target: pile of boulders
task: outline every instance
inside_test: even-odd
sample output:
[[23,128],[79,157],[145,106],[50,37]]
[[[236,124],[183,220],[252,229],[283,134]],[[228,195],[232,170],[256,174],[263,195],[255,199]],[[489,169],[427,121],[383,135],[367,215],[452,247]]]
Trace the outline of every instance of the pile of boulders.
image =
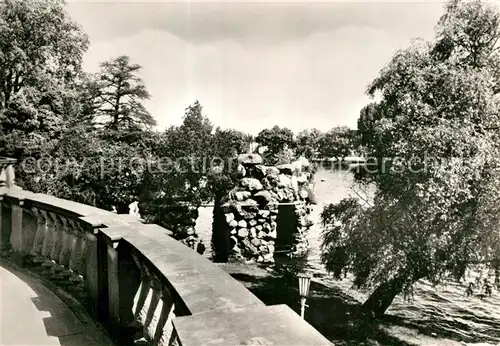
[[204,253],[206,248],[201,239],[197,233],[195,228],[197,219],[199,215],[198,208],[195,206],[188,203],[183,204],[179,203],[175,209],[175,213],[171,214],[170,221],[172,224],[169,228],[172,232],[173,237],[194,250],[200,254]]
[[290,164],[281,165],[274,167],[262,165],[262,157],[257,154],[243,154],[238,158],[239,163],[238,170],[241,178],[238,185],[233,189],[223,201],[222,208],[225,214],[226,229],[229,233],[231,250],[230,257],[247,261],[255,261],[259,263],[273,263],[278,227],[277,222],[279,204],[286,204],[295,207],[295,214],[297,218],[298,230],[292,230],[295,241],[292,250],[292,255],[304,255],[308,250],[307,232],[312,223],[307,219],[311,209],[311,203],[315,203],[311,183],[313,176],[309,163],[306,159],[302,158]]

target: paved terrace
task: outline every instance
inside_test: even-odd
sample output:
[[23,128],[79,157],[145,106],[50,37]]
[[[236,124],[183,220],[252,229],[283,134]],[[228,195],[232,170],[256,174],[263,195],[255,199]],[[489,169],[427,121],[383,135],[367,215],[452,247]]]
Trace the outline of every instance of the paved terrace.
[[[188,346],[211,345],[332,345],[329,341],[285,305],[266,306],[242,285],[217,266],[167,235],[168,231],[156,225],[146,225],[127,215],[118,215],[89,206],[19,189],[13,183],[13,161],[1,161],[7,186],[0,187],[0,249],[3,255],[1,276],[2,284],[2,342],[6,345],[109,345],[105,334],[96,325],[102,325],[115,345],[133,345],[139,342],[151,345],[179,345]],[[69,297],[64,302],[57,297]]]
[[0,262],[0,346],[27,346],[31,345],[44,346],[109,346],[113,345],[106,333],[81,311],[79,304],[68,298],[62,300],[41,282],[41,280],[6,262]]

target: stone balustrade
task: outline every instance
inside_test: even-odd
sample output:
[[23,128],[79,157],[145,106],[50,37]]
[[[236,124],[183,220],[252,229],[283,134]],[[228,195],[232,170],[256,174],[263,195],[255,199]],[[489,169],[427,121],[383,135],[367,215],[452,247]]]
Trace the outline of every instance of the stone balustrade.
[[10,183],[0,189],[0,248],[2,256],[54,283],[80,301],[94,319],[104,326],[118,345],[135,345],[142,339],[147,345],[231,345],[250,344],[256,340],[265,345],[331,345],[331,343],[287,306],[266,306],[242,285],[214,264],[183,244],[170,237],[168,231],[157,225],[144,224],[130,215],[119,215],[86,205],[18,189]]

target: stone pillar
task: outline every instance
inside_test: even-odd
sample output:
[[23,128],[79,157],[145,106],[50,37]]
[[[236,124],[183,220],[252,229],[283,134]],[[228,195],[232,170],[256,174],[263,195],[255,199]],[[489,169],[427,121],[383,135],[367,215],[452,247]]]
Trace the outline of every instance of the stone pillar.
[[0,194],[0,251],[7,251],[10,247],[10,238],[11,232],[10,211],[4,203],[4,196]]
[[25,237],[23,227],[23,208],[24,200],[20,199],[15,199],[17,200],[12,201],[11,208],[11,226],[10,243],[12,247],[13,252],[12,257],[15,263],[21,266],[25,265],[24,264],[24,258],[25,254],[24,251],[26,245],[24,239]]
[[97,238],[96,235],[98,231],[97,229],[92,229],[85,232],[86,240],[85,262],[86,267],[85,274],[85,278],[87,293],[91,300],[91,313],[96,320],[100,320],[102,313],[100,313],[100,296],[99,277],[98,248]]
[[119,244],[118,241],[114,241],[110,239],[107,245],[107,262],[108,300],[108,307],[111,330],[115,335],[119,333],[119,328],[121,323],[120,316],[119,272],[118,253],[117,248]]
[[6,167],[5,172],[6,170],[6,186],[7,188],[11,188],[14,187],[15,183],[15,175],[14,168],[12,164],[10,164]]
[[[241,178],[238,185],[226,196],[221,207],[224,214],[217,218],[225,217],[225,227],[218,226],[216,230],[219,239],[223,240],[225,234],[229,239],[230,258],[250,262],[273,263],[277,244],[280,252],[300,256],[307,253],[307,230],[309,225],[304,207],[308,202],[308,195],[302,187],[309,181],[308,162],[304,159],[298,160],[290,164],[286,164],[275,167],[263,166],[261,157],[256,154],[244,154],[239,157],[240,165],[238,169]],[[278,230],[278,213],[281,213],[280,226]]]
[[17,161],[16,159],[0,157],[0,187],[4,187],[11,188],[15,186],[15,180],[14,165]]
[[133,312],[134,298],[140,286],[140,272],[133,261],[132,256],[128,251],[131,249],[126,247],[119,241],[123,238],[117,234],[120,230],[107,228],[100,230],[98,241],[103,241],[106,247],[107,302],[108,300],[107,313],[109,317],[109,328],[113,337],[118,344],[128,345],[133,343],[134,321],[134,316]]
[[33,244],[32,250],[32,254],[34,257],[34,263],[42,263],[41,255],[42,257],[42,249],[46,233],[46,223],[45,214],[36,208],[32,208],[32,213],[36,218],[37,228],[34,239]]

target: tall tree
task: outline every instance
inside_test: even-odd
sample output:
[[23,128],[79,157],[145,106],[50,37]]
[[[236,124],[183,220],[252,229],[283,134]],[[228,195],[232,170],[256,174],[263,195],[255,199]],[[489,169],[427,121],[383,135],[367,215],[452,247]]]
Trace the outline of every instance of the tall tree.
[[278,156],[286,149],[294,149],[295,144],[293,132],[287,128],[280,128],[279,126],[275,126],[270,129],[265,129],[261,131],[255,139],[258,144],[263,147],[266,147],[266,152],[265,150],[264,157],[265,161],[269,164],[276,164],[278,160]]
[[[147,172],[145,190],[151,191],[151,196],[142,203],[143,208],[148,216],[149,221],[157,223],[172,230],[178,239],[184,239],[189,226],[193,226],[192,221],[200,204],[209,201],[212,197],[206,186],[206,179],[210,162],[209,150],[212,138],[212,131],[213,127],[208,118],[203,115],[201,104],[197,101],[186,109],[182,125],[177,127],[171,127],[164,132],[160,141],[154,151],[155,156],[161,160],[160,165],[155,165],[154,170]],[[189,203],[190,207],[185,207],[185,203]]]
[[122,129],[149,128],[156,125],[156,121],[146,109],[142,102],[149,99],[150,95],[147,90],[143,82],[137,75],[141,68],[139,64],[131,64],[129,56],[121,56],[101,64],[100,81],[100,92],[97,99],[99,104],[96,120],[111,129],[117,130]]
[[368,155],[378,158],[376,169],[370,168],[370,174],[364,175],[365,182],[372,182],[377,187],[373,204],[363,204],[351,199],[326,207],[322,216],[325,227],[322,258],[327,267],[338,277],[341,269],[353,271],[358,287],[375,288],[363,307],[377,317],[384,314],[396,295],[409,288],[421,278],[436,284],[448,279],[462,277],[467,269],[479,264],[494,266],[500,254],[499,209],[500,176],[497,170],[500,164],[499,116],[500,104],[496,88],[499,58],[496,42],[499,37],[499,16],[494,8],[479,2],[464,2],[452,1],[446,5],[446,12],[437,26],[436,39],[431,42],[417,42],[409,48],[398,52],[369,87],[369,94],[379,93],[382,98],[368,111],[375,114],[359,119]]
[[319,154],[324,158],[335,158],[339,160],[345,157],[350,155],[351,151],[356,148],[355,138],[356,140],[356,131],[353,130],[347,127],[343,126],[344,127],[336,127],[332,129],[326,133],[320,136],[317,141],[317,146]]
[[317,129],[307,129],[302,131],[297,135],[296,142],[296,147],[297,145],[296,151],[297,155],[301,155],[309,159],[315,156],[318,150],[318,141],[321,136],[321,131]]
[[[54,0],[45,1],[7,0],[0,3],[0,155],[11,156],[21,159],[27,156],[39,157],[50,151],[65,129],[67,120],[78,116],[80,111],[78,91],[76,87],[81,75],[82,58],[88,46],[88,38],[78,25],[71,20],[65,11],[63,2]],[[18,178],[21,184],[28,178],[21,170]]]

